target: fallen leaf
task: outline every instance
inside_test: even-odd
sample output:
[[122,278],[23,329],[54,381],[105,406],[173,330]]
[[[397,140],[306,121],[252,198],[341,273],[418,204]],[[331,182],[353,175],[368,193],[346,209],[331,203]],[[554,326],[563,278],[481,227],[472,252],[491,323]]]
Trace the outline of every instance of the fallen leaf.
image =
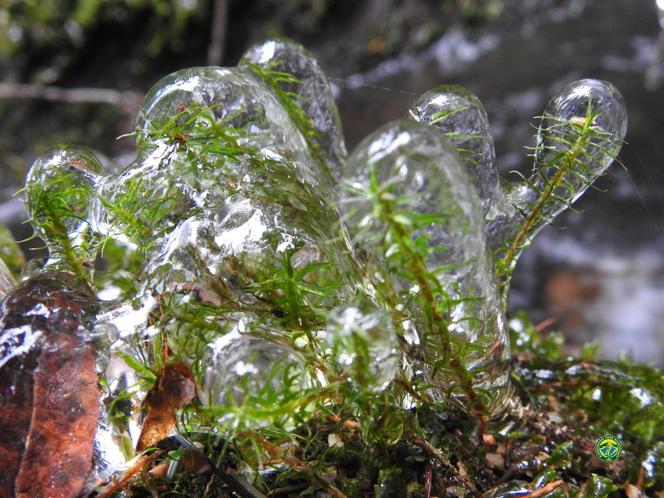
[[47,272],[31,278],[13,289],[3,302],[0,311],[0,463],[3,470],[0,480],[0,496],[35,497],[72,497],[81,493],[92,464],[94,438],[99,412],[95,351],[88,340],[95,303],[87,292],[81,290],[71,275],[59,272]]
[[483,441],[483,443],[487,446],[495,446],[496,444],[496,440],[494,436],[490,434],[486,433],[482,435]]
[[171,434],[176,424],[176,415],[177,409],[184,407],[192,401],[195,396],[195,382],[189,368],[182,363],[177,361],[166,365],[162,371],[155,385],[149,392],[144,402],[148,409],[147,415],[136,448],[140,452],[154,445]]
[[[40,356],[34,375],[34,404],[30,429],[19,472],[16,481],[16,491],[18,497],[57,496],[76,496],[82,489],[91,465],[93,453],[93,443],[99,412],[97,377],[95,366],[95,353],[91,346],[79,344],[72,337],[62,334],[54,340],[50,340]],[[48,489],[48,494],[44,494],[44,489]],[[57,347],[50,348],[55,343]]]

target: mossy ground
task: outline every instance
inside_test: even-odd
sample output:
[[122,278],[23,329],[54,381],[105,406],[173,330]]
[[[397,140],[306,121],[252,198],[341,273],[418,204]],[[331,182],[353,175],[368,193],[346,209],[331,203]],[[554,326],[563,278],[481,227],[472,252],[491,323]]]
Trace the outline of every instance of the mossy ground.
[[[542,335],[522,317],[512,320],[512,339],[515,349],[512,376],[518,392],[512,410],[488,424],[483,434],[479,432],[482,424],[469,415],[448,407],[432,405],[410,412],[403,426],[396,428],[394,440],[370,444],[364,443],[358,421],[345,415],[314,417],[288,438],[264,438],[254,433],[239,434],[232,440],[198,434],[188,435],[209,459],[186,447],[161,454],[126,488],[131,496],[171,496],[194,497],[261,496],[236,484],[250,477],[237,476],[247,465],[248,445],[260,444],[270,458],[264,464],[256,485],[266,496],[305,496],[390,497],[465,496],[595,497],[612,496],[659,496],[664,488],[664,466],[660,456],[664,448],[664,378],[658,369],[626,362],[596,361],[592,347],[586,348],[580,357],[564,355],[559,334]],[[625,451],[616,462],[604,463],[593,454],[596,439],[607,432],[620,438]],[[173,457],[179,458],[178,472],[170,480],[165,477],[164,468]],[[235,474],[238,480],[227,479]]]

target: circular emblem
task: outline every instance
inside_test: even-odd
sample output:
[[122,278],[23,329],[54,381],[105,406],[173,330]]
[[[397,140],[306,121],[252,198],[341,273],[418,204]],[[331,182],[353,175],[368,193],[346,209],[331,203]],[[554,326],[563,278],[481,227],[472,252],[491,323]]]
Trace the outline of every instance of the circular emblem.
[[595,454],[602,462],[612,462],[617,460],[622,454],[622,444],[618,438],[610,434],[604,434],[596,440],[595,447]]

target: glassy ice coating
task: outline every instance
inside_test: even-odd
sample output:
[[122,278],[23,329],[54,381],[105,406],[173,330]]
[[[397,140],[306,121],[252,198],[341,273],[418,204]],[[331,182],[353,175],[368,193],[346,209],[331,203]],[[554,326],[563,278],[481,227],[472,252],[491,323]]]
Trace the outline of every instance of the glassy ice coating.
[[[138,159],[117,178],[110,178],[102,185],[102,193],[115,205],[124,203],[128,193],[137,188],[143,195],[136,213],[142,224],[163,237],[148,261],[147,272],[154,280],[162,279],[156,290],[173,289],[174,284],[199,280],[206,273],[216,276],[247,276],[289,254],[308,248],[318,262],[333,262],[328,271],[346,281],[349,268],[348,244],[338,222],[338,214],[333,204],[332,180],[324,165],[315,159],[306,141],[275,94],[274,89],[253,72],[250,66],[235,68],[197,68],[180,71],[163,79],[148,94],[137,126],[139,151]],[[122,218],[101,208],[97,227],[123,224]]]
[[546,106],[538,129],[534,168],[527,181],[504,183],[506,202],[501,215],[487,221],[487,236],[497,258],[505,257],[524,223],[528,221],[524,241],[519,241],[509,264],[513,267],[521,251],[538,231],[583,194],[594,181],[608,169],[618,155],[627,130],[627,113],[623,97],[613,85],[604,81],[592,79],[582,79],[565,86]]
[[[334,288],[327,303],[313,293],[301,292],[299,306],[306,308],[314,298],[317,306],[331,306],[356,292],[350,244],[335,204],[336,192],[331,170],[337,170],[346,153],[330,88],[316,63],[301,46],[275,41],[271,55],[258,56],[256,47],[237,68],[196,68],[179,71],[159,81],[147,96],[136,125],[137,159],[119,174],[108,170],[88,151],[66,146],[39,158],[30,170],[25,193],[33,225],[49,247],[52,262],[73,262],[87,269],[105,237],[112,237],[127,255],[138,255],[139,268],[128,271],[133,289],[116,290],[124,302],[111,303],[98,316],[95,333],[104,349],[97,357],[98,367],[108,382],[110,398],[130,392],[132,402],[125,415],[130,425],[145,392],[137,388],[131,365],[152,361],[150,349],[156,335],[165,329],[176,348],[188,341],[177,341],[188,332],[199,334],[194,323],[208,323],[211,338],[224,338],[228,328],[218,322],[225,312],[252,309],[263,319],[286,314],[280,307],[281,289],[264,284],[297,274],[302,286]],[[252,346],[272,359],[295,358],[294,366],[303,362],[285,346],[243,338],[236,346],[250,359]],[[118,443],[135,439],[135,426],[122,431],[106,423],[97,434],[111,460],[118,460]],[[150,322],[168,303],[170,317],[157,325]],[[277,324],[274,333],[288,343],[291,332]],[[265,377],[253,377],[257,389],[265,383]],[[214,384],[215,369],[211,369],[205,381]],[[234,374],[221,369],[217,373],[222,379]],[[115,416],[104,411],[101,418],[107,422]],[[229,345],[228,354],[241,354]]]
[[63,257],[63,251],[71,250],[80,258],[88,260],[87,253],[92,243],[92,236],[89,229],[88,212],[91,200],[95,195],[98,179],[103,172],[103,167],[93,152],[85,148],[66,146],[51,151],[39,157],[30,168],[26,181],[25,200],[31,222],[35,230],[48,246],[51,262],[55,263]]
[[[261,338],[244,335],[240,336],[228,335],[211,342],[205,361],[206,368],[203,378],[203,383],[199,391],[199,398],[204,407],[223,406],[229,408],[225,417],[243,419],[252,423],[268,422],[274,416],[274,412],[283,411],[285,403],[299,400],[310,385],[309,375],[303,358],[289,347]],[[287,421],[293,413],[282,413],[281,418]],[[233,407],[239,407],[234,412]]]
[[253,47],[244,54],[240,64],[254,64],[269,73],[275,71],[293,76],[287,80],[281,77],[279,84],[282,90],[294,94],[296,103],[309,119],[313,130],[299,129],[302,133],[316,144],[316,152],[320,152],[321,158],[330,169],[333,175],[338,179],[347,155],[341,124],[330,86],[325,75],[320,68],[317,61],[299,44],[283,39],[281,40],[271,40]]
[[[414,102],[410,110],[410,118],[435,126],[443,131],[457,149],[479,194],[485,217],[485,231],[489,247],[496,261],[508,257],[507,267],[512,268],[522,250],[539,230],[579,197],[592,182],[608,168],[618,154],[626,132],[627,116],[623,98],[612,84],[599,80],[583,79],[567,85],[547,105],[539,126],[534,169],[526,181],[513,182],[499,177],[495,163],[495,156],[486,113],[478,98],[466,89],[456,85],[442,86],[425,93]],[[555,189],[547,189],[553,183],[557,183]],[[525,233],[518,235],[525,225]]]
[[[600,80],[584,79],[570,84],[563,88],[559,94],[550,100],[545,109],[538,131],[535,161],[535,168],[540,174],[533,177],[535,188],[541,192],[557,173],[565,176],[562,186],[554,191],[555,198],[547,208],[547,215],[554,216],[567,207],[568,203],[574,202],[597,177],[604,173],[613,162],[621,146],[627,130],[627,115],[623,97],[612,84]],[[572,152],[574,156],[564,172],[550,165],[561,152]]]
[[333,309],[328,317],[327,336],[332,358],[346,375],[350,382],[380,391],[385,389],[395,377],[401,358],[401,349],[389,313],[367,302],[359,306],[343,306]]
[[[344,174],[346,186],[340,203],[357,251],[366,251],[370,264],[387,265],[394,288],[406,299],[409,293],[428,297],[424,285],[436,285],[426,280],[434,276],[447,298],[444,327],[449,330],[451,345],[470,351],[462,357],[463,364],[474,380],[474,385],[487,394],[487,405],[499,410],[504,400],[508,379],[509,346],[495,278],[484,238],[482,209],[473,184],[452,145],[437,128],[420,123],[402,120],[387,124],[368,136],[351,155]],[[444,339],[431,331],[439,325],[430,326],[422,310],[416,306],[410,306],[427,362],[431,367],[444,353],[436,346]],[[456,378],[443,368],[436,371],[432,380],[441,395],[449,395],[463,403],[464,395]],[[411,254],[398,247],[399,230],[405,230],[388,221],[390,217],[397,222],[414,229],[408,238],[416,242],[417,249]],[[396,250],[402,251],[403,260],[390,267],[389,263]],[[381,206],[383,216],[375,216],[376,203]],[[426,271],[429,277],[412,276]],[[413,279],[421,283],[412,288]]]
[[0,257],[0,300],[3,299],[16,284],[14,277],[4,261]]
[[495,153],[486,111],[477,96],[460,85],[444,85],[426,92],[412,104],[408,114],[416,121],[435,126],[444,132],[446,136],[456,148],[478,193],[485,214],[500,200],[495,198],[499,194],[498,174],[495,162]]
[[[61,147],[37,159],[28,176],[25,195],[32,223],[51,251],[48,267],[72,269],[81,281],[88,279],[102,240],[115,250],[121,277],[101,280],[99,298],[110,302],[95,317],[96,368],[106,382],[95,442],[106,460],[96,466],[106,476],[124,456],[118,442],[134,441],[140,429],[136,418],[146,391],[136,386],[142,370],[155,367],[164,336],[173,355],[189,359],[192,372],[200,374],[200,401],[219,423],[287,424],[314,381],[332,390],[336,384],[324,378],[328,359],[362,390],[385,391],[401,365],[405,375],[432,385],[432,394],[474,411],[478,397],[490,415],[501,412],[510,396],[508,343],[498,285],[506,296],[511,267],[537,230],[579,196],[611,164],[624,137],[626,123],[623,99],[611,84],[585,79],[564,88],[547,106],[540,128],[534,170],[528,181],[510,183],[498,177],[486,113],[476,96],[458,86],[442,86],[425,94],[410,108],[411,119],[389,123],[366,138],[348,160],[332,92],[316,61],[299,45],[286,41],[270,41],[250,49],[236,68],[188,68],[165,77],[149,91],[136,124],[137,159],[119,173],[85,149]],[[18,357],[44,338],[5,324],[2,334],[5,349]],[[36,297],[28,313],[58,315]],[[115,398],[131,397],[121,413],[109,411]],[[352,231],[352,245],[339,211]],[[389,304],[390,315],[373,303]],[[402,347],[409,357],[398,365]]]

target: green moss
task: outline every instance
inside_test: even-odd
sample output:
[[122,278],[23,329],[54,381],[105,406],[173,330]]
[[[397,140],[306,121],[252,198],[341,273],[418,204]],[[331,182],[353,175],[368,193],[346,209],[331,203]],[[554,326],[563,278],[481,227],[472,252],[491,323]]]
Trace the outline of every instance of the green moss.
[[4,226],[0,224],[0,258],[3,260],[14,277],[18,277],[25,263],[25,257],[22,251],[14,239],[10,231]]

